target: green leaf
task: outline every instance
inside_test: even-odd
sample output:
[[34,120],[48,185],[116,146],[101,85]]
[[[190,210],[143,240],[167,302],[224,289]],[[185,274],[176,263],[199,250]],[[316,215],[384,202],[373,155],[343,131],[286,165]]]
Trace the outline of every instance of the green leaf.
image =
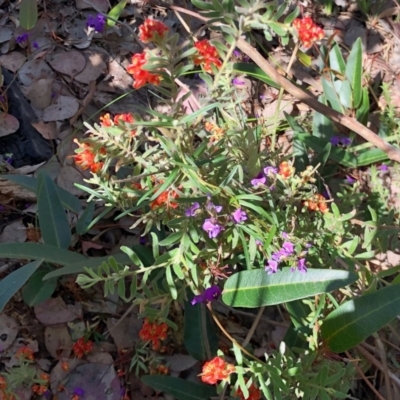
[[47,245],[36,243],[4,243],[0,245],[0,257],[5,258],[28,259],[26,260],[35,259],[43,259],[44,261],[60,265],[65,265],[81,261],[87,259],[83,255],[66,250]]
[[278,84],[267,75],[266,75],[264,71],[260,68],[254,64],[244,63],[234,63],[233,68],[234,72],[237,72],[241,74],[245,74],[251,77],[259,80],[267,84],[268,85],[279,89],[280,87]]
[[95,203],[93,201],[89,201],[84,211],[78,220],[75,227],[76,231],[79,235],[83,235],[84,234],[90,229],[90,225],[92,221],[95,207]]
[[147,375],[142,377],[142,382],[156,390],[173,396],[177,400],[206,400],[217,395],[216,390],[214,386],[199,384],[179,378],[163,375]]
[[400,314],[400,285],[392,285],[371,293],[353,299],[343,304],[327,316],[323,323],[321,333],[329,348],[334,352],[340,353],[353,347],[365,340],[369,336],[383,327]]
[[246,271],[242,271],[229,277],[225,284],[223,292],[222,299],[226,304],[235,307],[244,307],[251,308],[279,304],[312,296],[323,293],[329,292],[350,284],[357,280],[358,276],[354,273],[340,270],[314,269],[309,269],[307,273],[303,274],[297,271],[292,272],[290,268],[284,268],[283,270],[269,276],[263,269]]
[[68,220],[57,193],[55,185],[51,178],[45,173],[39,173],[37,190],[39,219],[41,233],[45,244],[63,249],[67,249],[69,247],[71,240],[71,233]]
[[339,72],[344,75],[345,74],[346,64],[338,44],[336,42],[335,44],[331,49],[330,53],[329,54],[329,58],[330,68],[335,71]]
[[29,278],[37,269],[43,262],[45,260],[42,259],[31,262],[11,273],[6,277],[0,281],[0,311],[1,313],[7,303],[13,296],[26,282]]
[[[79,199],[64,189],[56,185],[57,193],[64,207],[75,213],[79,213],[81,209],[81,204]],[[21,175],[13,175],[9,174],[7,175],[2,175],[2,178],[9,180],[18,184],[27,189],[37,193],[37,185],[38,179],[34,177],[25,176]]]
[[[126,5],[126,0],[121,0],[117,5],[113,7],[107,15],[110,17],[111,17],[116,20],[118,20]],[[114,26],[116,23],[113,21],[109,19],[107,19],[107,26],[110,27]]]
[[362,97],[362,45],[361,38],[358,38],[355,42],[347,59],[347,61],[345,73],[353,91],[353,108],[356,108],[360,105]]
[[362,98],[361,105],[356,110],[356,119],[361,123],[365,125],[367,125],[370,108],[369,94],[368,87],[364,87],[362,90]]
[[284,24],[288,25],[292,24],[292,23],[297,16],[299,15],[300,9],[297,5],[296,8],[285,18],[284,23]]
[[200,303],[193,305],[189,302],[185,302],[184,327],[184,344],[186,349],[191,356],[200,361],[206,361],[217,355],[219,340],[216,331],[216,327],[214,322],[211,317],[209,312],[205,305]]
[[50,267],[45,267],[35,271],[22,290],[22,297],[25,303],[29,306],[33,306],[37,305],[50,298],[54,292],[57,286],[57,279],[55,278],[45,281],[43,281],[43,277],[50,271]]
[[273,21],[269,22],[269,26],[277,35],[282,37],[285,36],[286,36],[287,32],[283,25],[277,22],[271,22]]
[[38,19],[37,0],[21,0],[20,5],[19,19],[20,25],[24,30],[30,30],[34,28],[36,24]]

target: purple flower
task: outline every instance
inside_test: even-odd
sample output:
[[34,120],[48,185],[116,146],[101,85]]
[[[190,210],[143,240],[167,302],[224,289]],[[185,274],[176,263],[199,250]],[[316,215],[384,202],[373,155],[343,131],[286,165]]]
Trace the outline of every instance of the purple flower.
[[198,303],[204,303],[210,301],[216,300],[222,293],[221,289],[216,285],[213,285],[205,290],[202,294],[198,295],[195,296],[191,302],[192,306]]
[[20,44],[23,43],[28,40],[29,36],[29,34],[28,33],[24,33],[22,34],[17,36],[16,39],[16,43]]
[[266,179],[264,175],[260,172],[256,177],[251,180],[251,184],[255,187],[256,187],[260,185],[264,185],[266,183]]
[[341,139],[341,143],[343,146],[347,146],[351,145],[352,142],[350,138],[344,137],[342,138]]
[[282,248],[285,252],[287,257],[293,254],[294,250],[294,245],[290,242],[284,242],[282,246]]
[[12,156],[8,156],[5,160],[5,162],[9,164],[10,165],[12,165],[13,161],[13,157]]
[[273,260],[268,260],[268,265],[265,266],[265,270],[268,274],[269,275],[277,272],[278,267],[279,263],[277,261]]
[[102,32],[104,28],[106,21],[105,17],[101,14],[99,14],[95,17],[94,17],[91,15],[88,16],[87,22],[87,26],[91,28],[94,28],[96,32]]
[[231,214],[232,217],[235,223],[239,223],[244,221],[248,219],[246,212],[244,210],[243,212],[241,208],[239,208]]
[[306,262],[305,258],[300,258],[297,263],[297,267],[298,271],[302,273],[306,273],[307,271]]
[[222,206],[217,206],[213,204],[215,203],[209,202],[208,202],[206,206],[206,209],[209,211],[216,211],[214,212],[218,213],[222,210]]
[[263,245],[263,242],[260,240],[256,239],[255,241],[256,245],[261,246]]
[[32,44],[33,48],[35,49],[39,49],[40,46],[39,45],[35,40]]
[[266,166],[268,167],[265,167],[263,171],[266,176],[270,175],[268,174],[274,175],[278,172],[278,168],[270,166]]
[[193,203],[191,207],[190,207],[185,211],[185,215],[188,217],[194,217],[196,216],[196,212],[200,207],[199,203],[198,202],[194,202],[196,203]]
[[245,82],[237,78],[234,78],[232,81],[233,84],[236,85],[244,85],[245,83]]
[[286,232],[282,232],[281,236],[283,237],[281,238],[288,239],[289,237],[289,236]]
[[357,180],[350,176],[351,175],[346,175],[346,179],[345,181],[346,183],[351,185],[355,183]]
[[82,396],[83,396],[85,392],[84,391],[82,388],[76,387],[75,389],[74,387],[73,394],[73,395]]
[[237,49],[236,49],[234,50],[233,51],[233,55],[238,58],[241,56],[241,52]]
[[203,224],[202,228],[208,233],[210,239],[215,238],[216,238],[223,229],[224,231],[224,228],[220,225],[213,219],[206,219]]
[[338,146],[340,142],[340,140],[339,136],[333,136],[332,138],[331,136],[330,143],[334,146]]
[[336,146],[340,145],[347,146],[351,145],[352,142],[351,139],[343,136],[338,136],[336,135],[331,137],[330,142],[332,145]]
[[312,244],[310,243],[308,243],[304,246],[307,248],[311,248],[312,246]]
[[381,171],[388,171],[388,167],[389,168],[386,164],[383,164],[377,168]]

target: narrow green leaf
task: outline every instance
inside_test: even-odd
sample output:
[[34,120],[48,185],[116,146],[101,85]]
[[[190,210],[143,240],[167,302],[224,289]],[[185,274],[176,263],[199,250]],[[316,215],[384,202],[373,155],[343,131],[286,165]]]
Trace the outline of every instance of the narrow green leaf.
[[330,53],[329,54],[329,61],[330,67],[332,70],[337,71],[344,75],[345,74],[346,64],[338,44],[336,43],[331,49]]
[[0,311],[1,313],[7,303],[13,296],[26,282],[29,278],[37,269],[41,264],[45,260],[41,259],[32,262],[18,269],[10,274],[0,281]]
[[[116,20],[118,20],[126,5],[126,0],[121,0],[117,5],[113,7],[107,15],[111,17]],[[107,26],[111,27],[115,25],[116,23],[113,21],[109,19],[107,19]]]
[[[62,203],[65,208],[75,213],[79,213],[81,209],[81,204],[79,199],[64,189],[56,185],[57,192]],[[9,180],[18,184],[27,189],[37,193],[37,185],[38,179],[34,177],[25,176],[21,175],[13,175],[9,174],[7,175],[2,175],[2,178]]]
[[22,28],[26,30],[30,30],[34,28],[37,22],[38,18],[37,0],[21,0],[20,4],[19,21]]
[[310,269],[305,275],[297,271],[292,272],[290,268],[285,268],[275,274],[269,275],[262,269],[246,271],[242,271],[229,277],[225,284],[222,297],[222,300],[228,305],[236,307],[244,307],[251,308],[279,304],[320,294],[332,291],[344,286],[348,285],[357,280],[358,276],[354,273],[340,270]]
[[234,72],[237,72],[241,74],[245,74],[251,77],[259,80],[267,84],[268,85],[279,89],[280,87],[278,84],[267,75],[266,75],[264,71],[260,68],[254,64],[244,63],[234,63],[233,68]]
[[78,234],[81,235],[85,234],[90,228],[89,227],[92,221],[95,207],[95,205],[94,201],[89,201],[86,206],[85,210],[79,218],[77,222],[75,227]]
[[57,193],[55,185],[51,178],[45,173],[39,173],[37,190],[38,202],[39,220],[41,233],[45,244],[63,249],[67,249],[69,247],[71,240],[71,233],[68,220]]
[[400,313],[400,285],[392,285],[371,293],[353,299],[343,304],[327,316],[323,323],[321,333],[329,348],[333,351],[339,353],[352,348],[363,341],[369,336],[383,327],[387,324]]
[[347,61],[345,73],[353,91],[353,108],[356,108],[360,105],[362,97],[362,45],[361,38],[358,38],[355,42],[347,59]]
[[5,258],[28,259],[26,260],[35,259],[42,259],[53,264],[64,265],[81,261],[86,259],[86,257],[80,254],[71,251],[55,248],[57,247],[36,243],[4,243],[0,245],[0,257]]
[[189,302],[185,302],[184,327],[184,344],[186,349],[191,356],[200,361],[206,361],[217,355],[219,340],[217,334],[217,330],[215,323],[211,317],[209,312],[205,305],[200,303],[193,305]]
[[181,232],[177,232],[173,233],[165,238],[165,239],[159,242],[159,245],[162,246],[168,246],[176,243],[181,240],[181,239],[183,235],[183,231],[179,231]]
[[55,278],[45,281],[43,281],[43,277],[51,270],[47,267],[35,271],[22,290],[22,297],[25,303],[29,306],[33,306],[37,305],[50,298],[54,292],[57,286],[57,279]]
[[215,387],[208,385],[198,384],[179,378],[163,375],[146,375],[141,378],[142,382],[156,390],[171,395],[177,400],[206,400],[217,395]]
[[362,96],[361,105],[356,110],[356,119],[361,123],[365,125],[367,125],[370,108],[369,94],[368,87],[364,87],[362,90]]

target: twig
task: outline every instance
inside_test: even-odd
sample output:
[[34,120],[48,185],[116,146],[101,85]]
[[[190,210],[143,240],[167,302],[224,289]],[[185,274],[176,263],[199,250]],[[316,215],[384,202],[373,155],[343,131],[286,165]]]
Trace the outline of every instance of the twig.
[[[237,46],[242,52],[248,56],[274,81],[290,94],[311,108],[353,131],[378,148],[385,152],[390,159],[400,163],[400,149],[391,145],[381,138],[371,130],[354,119],[338,112],[327,106],[321,103],[311,94],[296,86],[286,78],[278,73],[272,65],[252,46],[241,38],[237,42]],[[208,22],[208,18],[202,16],[196,12],[175,6],[169,6],[170,9],[179,11],[195,17],[203,21]]]
[[391,387],[392,386],[388,375],[389,369],[387,361],[386,352],[383,345],[382,341],[380,339],[378,334],[374,335],[376,342],[377,346],[383,365],[384,369],[383,374],[384,374],[385,382],[387,390],[388,398],[387,400],[393,400],[393,397]]
[[258,311],[257,315],[245,339],[242,343],[242,346],[244,347],[248,346],[247,345],[250,341],[260,321],[262,315],[265,309],[265,306],[262,306]]

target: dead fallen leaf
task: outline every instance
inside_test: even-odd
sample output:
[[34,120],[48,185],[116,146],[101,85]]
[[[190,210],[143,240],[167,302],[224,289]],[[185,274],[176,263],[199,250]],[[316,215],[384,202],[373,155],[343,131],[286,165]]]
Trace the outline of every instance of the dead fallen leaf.
[[88,84],[92,81],[96,80],[102,73],[106,71],[106,65],[102,57],[101,53],[93,51],[88,51],[84,53],[87,60],[85,67],[82,72],[81,72],[74,77],[75,80],[82,83]]
[[[85,361],[80,359],[74,358],[70,359],[66,358],[60,358],[59,361],[51,371],[50,374],[50,388],[53,393],[58,393],[58,388],[61,383],[76,367],[85,363]],[[62,365],[68,365],[68,370],[63,369]]]
[[49,326],[45,328],[45,344],[46,348],[52,357],[56,359],[60,357],[67,357],[71,354],[72,348],[72,340],[67,327],[64,325],[59,326]]
[[4,229],[0,236],[0,243],[22,243],[26,241],[27,239],[27,233],[26,228],[23,223],[22,220],[17,220],[7,225]]
[[52,68],[61,73],[73,77],[79,73],[84,69],[86,64],[86,60],[84,56],[78,51],[73,50],[71,51],[66,51],[55,53],[50,55],[48,61]]
[[138,319],[135,315],[131,314],[130,316],[125,318],[120,322],[116,325],[117,321],[120,321],[113,318],[107,318],[107,327],[111,336],[119,351],[123,349],[132,348],[136,343],[138,339],[138,335],[143,325],[143,321]]
[[53,71],[45,61],[40,59],[32,60],[25,63],[18,72],[18,77],[23,85],[28,86],[32,85],[36,81],[43,78],[48,78],[56,76]]
[[[91,1],[76,0],[76,7],[81,10],[87,9],[91,9],[94,8],[90,5],[92,4],[100,11],[106,13],[108,10],[110,6],[108,0],[89,0]],[[95,11],[92,13],[95,14]]]
[[57,178],[57,184],[68,191],[70,193],[76,196],[82,196],[85,192],[75,186],[75,182],[84,185],[84,178],[80,172],[75,168],[71,166],[63,166]]
[[0,354],[6,350],[12,345],[14,341],[17,336],[19,330],[17,321],[15,319],[8,316],[4,314],[0,314]]
[[53,78],[43,78],[45,79],[40,79],[34,82],[28,89],[29,90],[26,96],[30,101],[32,106],[38,109],[44,109],[49,106],[50,106],[52,98],[52,86]]
[[76,303],[75,305],[67,305],[61,297],[51,298],[45,301],[34,307],[34,311],[35,315],[39,322],[46,326],[61,324],[66,323],[78,318],[82,318],[82,307],[80,303]]
[[0,56],[0,64],[5,68],[15,73],[20,69],[26,60],[26,57],[21,53],[17,51],[14,51],[7,54]]
[[190,355],[178,354],[174,354],[170,356],[165,356],[165,359],[168,364],[171,371],[176,372],[180,372],[185,371],[189,369],[199,362],[191,356]]
[[50,121],[64,120],[70,118],[78,111],[79,107],[79,103],[77,99],[71,96],[66,96],[60,95],[53,104],[48,107],[44,109],[43,117],[43,121],[47,122]]
[[40,121],[35,123],[31,123],[42,136],[46,139],[50,140],[57,139],[59,131],[58,133],[57,125],[55,121],[53,121],[46,123],[42,121]]
[[6,136],[15,132],[19,129],[19,124],[20,126],[18,119],[11,115],[12,114],[0,113],[0,137]]
[[6,42],[6,41],[10,40],[13,35],[13,29],[9,28],[11,27],[6,27],[2,26],[0,30],[0,43]]

